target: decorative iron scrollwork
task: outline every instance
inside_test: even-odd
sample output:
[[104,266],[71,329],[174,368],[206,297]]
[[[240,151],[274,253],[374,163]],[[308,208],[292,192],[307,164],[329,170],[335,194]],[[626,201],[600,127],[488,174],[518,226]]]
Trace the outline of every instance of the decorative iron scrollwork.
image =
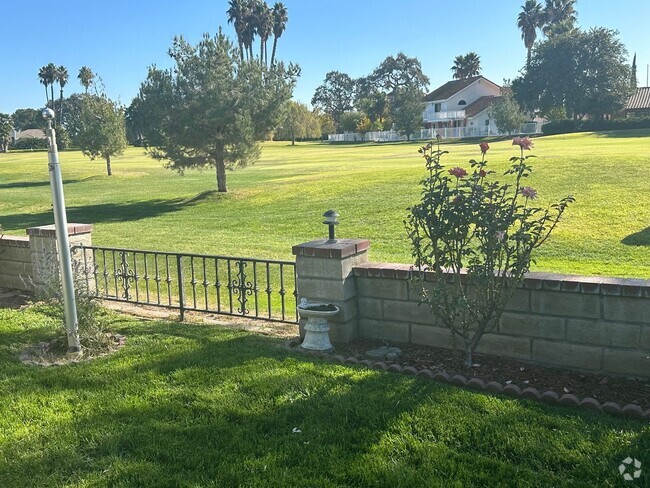
[[250,314],[250,310],[246,308],[248,297],[254,293],[255,287],[250,281],[246,281],[246,275],[245,270],[247,263],[242,260],[240,261],[235,261],[235,265],[237,268],[237,276],[228,286],[236,297],[240,305],[237,310],[239,314],[246,315]]
[[128,262],[128,253],[124,251],[119,251],[120,260],[120,264],[118,269],[116,270],[115,275],[118,280],[123,291],[121,297],[127,300],[131,299],[130,289],[131,287],[131,283],[136,281],[137,277],[134,271],[130,269]]

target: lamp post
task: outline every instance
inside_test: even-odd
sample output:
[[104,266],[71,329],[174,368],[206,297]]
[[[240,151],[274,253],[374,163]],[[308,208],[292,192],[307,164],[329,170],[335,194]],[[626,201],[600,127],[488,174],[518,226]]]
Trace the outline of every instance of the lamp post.
[[326,219],[322,222],[328,226],[329,230],[329,234],[328,243],[336,243],[335,234],[335,226],[339,223],[337,219],[340,215],[337,211],[333,210],[327,210],[322,216]]
[[44,108],[41,115],[47,120],[48,127],[46,131],[48,142],[48,165],[53,204],[55,231],[57,242],[60,274],[62,283],[65,319],[66,325],[68,348],[69,352],[81,351],[78,332],[78,325],[71,258],[68,235],[67,222],[62,181],[58,156],[55,131],[51,125],[55,117],[55,113],[52,109]]

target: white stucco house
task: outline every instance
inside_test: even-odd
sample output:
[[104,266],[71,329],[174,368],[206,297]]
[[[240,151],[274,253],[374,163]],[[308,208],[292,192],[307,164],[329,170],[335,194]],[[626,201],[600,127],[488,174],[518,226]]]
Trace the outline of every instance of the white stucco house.
[[468,78],[450,81],[427,94],[424,99],[426,105],[423,114],[423,118],[426,128],[439,132],[445,137],[447,133],[457,133],[461,137],[476,137],[497,134],[498,130],[493,120],[489,119],[489,107],[500,98],[501,87],[481,75]]

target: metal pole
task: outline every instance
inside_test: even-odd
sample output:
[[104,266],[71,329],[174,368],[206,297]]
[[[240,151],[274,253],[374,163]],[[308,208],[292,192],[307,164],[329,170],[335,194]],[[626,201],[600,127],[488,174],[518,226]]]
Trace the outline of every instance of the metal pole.
[[63,188],[57,149],[55,130],[51,127],[55,114],[53,110],[47,108],[41,113],[48,123],[46,132],[48,141],[48,165],[54,212],[55,228],[59,258],[59,265],[62,284],[68,347],[69,352],[79,351],[80,347],[74,285],[69,242]]

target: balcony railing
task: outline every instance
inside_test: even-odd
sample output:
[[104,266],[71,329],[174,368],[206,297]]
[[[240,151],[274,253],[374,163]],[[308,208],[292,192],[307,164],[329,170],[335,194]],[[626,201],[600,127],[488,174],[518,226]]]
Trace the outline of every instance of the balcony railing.
[[461,120],[465,118],[465,110],[449,111],[445,111],[435,112],[431,110],[425,110],[423,117],[426,122],[442,121],[447,120]]

